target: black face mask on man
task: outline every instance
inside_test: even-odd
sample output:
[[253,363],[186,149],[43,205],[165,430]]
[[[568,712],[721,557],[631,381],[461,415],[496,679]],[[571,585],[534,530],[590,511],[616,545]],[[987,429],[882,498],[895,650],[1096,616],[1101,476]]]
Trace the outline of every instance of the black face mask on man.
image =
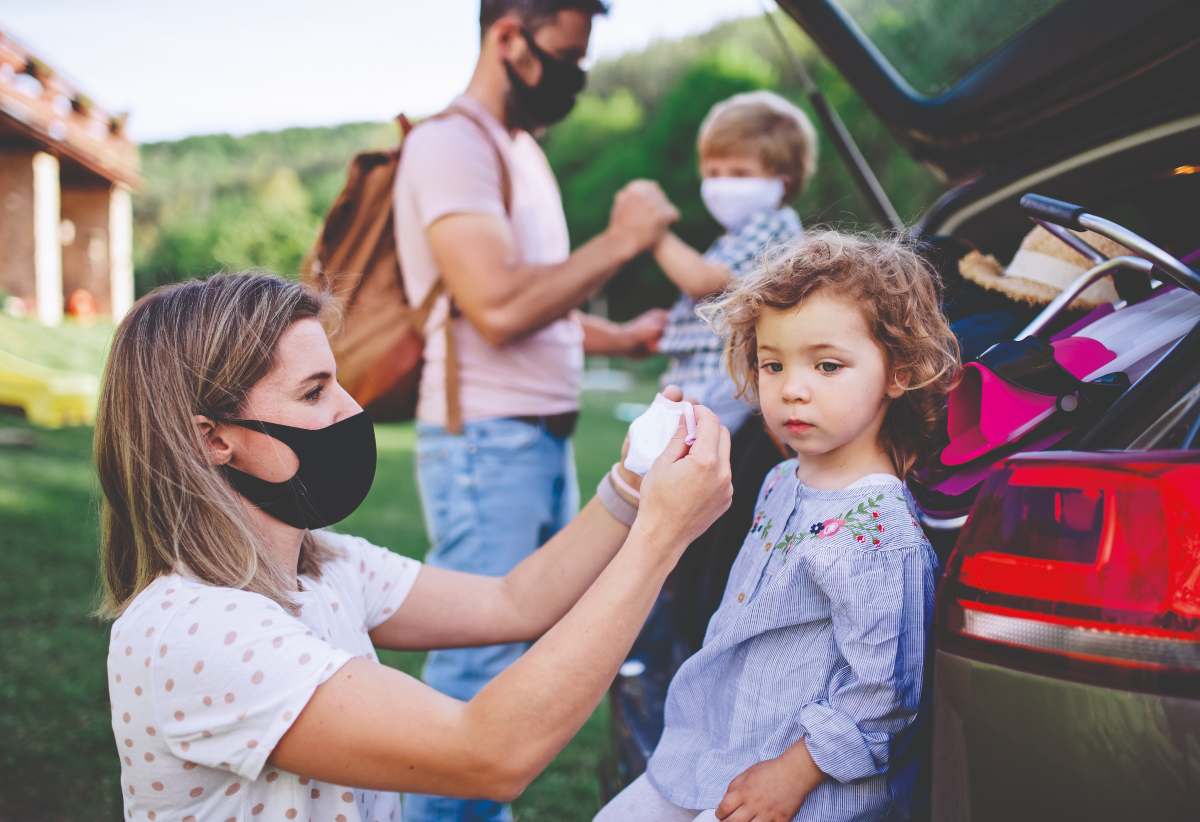
[[358,507],[368,494],[376,472],[376,443],[373,425],[366,413],[362,412],[320,429],[307,429],[259,420],[226,420],[231,424],[262,432],[285,444],[296,454],[299,464],[297,471],[291,478],[282,482],[269,482],[241,471],[229,465],[222,466],[225,475],[233,488],[253,504],[275,519],[299,529],[322,528],[344,519]]
[[528,30],[522,28],[522,34],[530,50],[540,63],[542,68],[541,77],[536,85],[527,84],[506,59],[504,65],[512,87],[508,100],[507,110],[508,124],[513,127],[530,130],[551,125],[563,119],[574,106],[576,98],[586,83],[586,72],[571,60],[555,57],[540,47]]

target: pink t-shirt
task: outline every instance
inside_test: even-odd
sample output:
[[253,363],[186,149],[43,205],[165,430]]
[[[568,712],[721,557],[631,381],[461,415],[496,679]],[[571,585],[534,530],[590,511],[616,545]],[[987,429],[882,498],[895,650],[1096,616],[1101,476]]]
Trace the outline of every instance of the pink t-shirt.
[[[512,215],[505,213],[499,170],[493,148],[474,123],[458,115],[421,124],[406,140],[397,177],[395,199],[396,233],[407,296],[412,304],[420,304],[439,275],[424,231],[438,220],[450,214],[491,214],[509,221],[520,258],[525,264],[557,264],[571,253],[559,189],[545,156],[533,138],[522,130],[511,136],[480,103],[464,95],[454,103],[475,113],[488,127],[506,160],[512,186]],[[459,365],[463,419],[467,421],[499,417],[554,414],[578,409],[583,362],[582,329],[574,312],[504,347],[491,346],[463,316],[452,320]],[[448,313],[448,301],[443,299],[430,318],[417,413],[419,421],[445,425],[445,336],[442,329]]]

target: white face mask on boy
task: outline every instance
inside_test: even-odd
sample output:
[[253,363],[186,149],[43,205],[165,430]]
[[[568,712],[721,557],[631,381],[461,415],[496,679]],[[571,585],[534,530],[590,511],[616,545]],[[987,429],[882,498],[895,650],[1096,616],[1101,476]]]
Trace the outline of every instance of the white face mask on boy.
[[777,208],[781,205],[785,191],[784,182],[778,178],[740,177],[713,177],[702,180],[701,191],[702,200],[713,217],[728,231],[733,231],[740,227],[749,217],[758,212]]

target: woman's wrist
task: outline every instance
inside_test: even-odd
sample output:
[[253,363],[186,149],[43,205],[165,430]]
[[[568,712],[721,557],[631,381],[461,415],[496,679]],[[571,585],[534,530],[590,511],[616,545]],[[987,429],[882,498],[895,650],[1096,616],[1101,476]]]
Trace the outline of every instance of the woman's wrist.
[[617,462],[610,471],[610,475],[616,490],[625,500],[636,507],[640,505],[640,489],[641,477],[625,468],[622,462]]
[[668,528],[662,527],[653,521],[653,517],[642,513],[631,528],[630,533],[625,543],[626,548],[633,547],[637,552],[653,562],[656,567],[668,574],[674,568],[686,545],[681,545],[679,540],[670,533]]
[[619,484],[624,483],[624,480],[613,481],[617,472],[615,467],[604,475],[597,487],[596,497],[612,517],[627,527],[632,527],[637,517],[639,496],[635,491],[631,499],[619,490]]

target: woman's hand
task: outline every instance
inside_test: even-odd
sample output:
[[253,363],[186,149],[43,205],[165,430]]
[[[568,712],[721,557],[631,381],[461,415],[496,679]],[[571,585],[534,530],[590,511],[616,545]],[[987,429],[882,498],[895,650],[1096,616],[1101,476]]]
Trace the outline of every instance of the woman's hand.
[[[620,458],[617,464],[620,477],[631,487],[636,491],[640,490],[642,477],[626,468],[624,464],[630,448],[630,439],[627,431],[622,448]],[[660,392],[669,400],[677,402],[683,399],[683,392],[678,386],[668,385]],[[617,487],[617,492],[631,504],[637,507],[638,501],[630,498]]]
[[673,438],[642,481],[639,513],[635,528],[649,529],[649,533],[665,538],[665,543],[677,546],[676,560],[687,545],[706,530],[729,507],[732,497],[730,461],[730,435],[711,411],[702,406],[695,406],[696,423],[695,441],[690,447],[684,443],[688,435],[682,418]]

